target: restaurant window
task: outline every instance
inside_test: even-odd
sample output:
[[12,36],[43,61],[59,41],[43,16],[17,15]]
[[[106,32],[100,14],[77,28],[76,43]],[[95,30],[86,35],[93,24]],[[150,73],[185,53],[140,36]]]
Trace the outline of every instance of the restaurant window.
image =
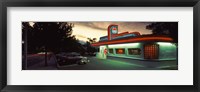
[[141,53],[141,49],[137,48],[128,48],[128,51],[129,55],[140,55]]
[[100,52],[100,48],[95,49],[98,51],[96,52]]
[[155,44],[145,44],[144,47],[144,58],[147,59],[158,59],[159,51],[159,45]]
[[111,54],[115,53],[113,51],[113,49],[109,49],[109,53]]
[[116,49],[116,54],[125,54],[125,49],[123,48],[118,48],[120,49]]

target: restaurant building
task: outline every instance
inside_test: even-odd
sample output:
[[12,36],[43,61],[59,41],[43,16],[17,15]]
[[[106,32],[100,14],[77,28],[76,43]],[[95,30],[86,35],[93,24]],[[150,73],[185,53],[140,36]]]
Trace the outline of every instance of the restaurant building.
[[176,60],[177,58],[177,48],[176,43],[174,43],[172,38],[166,36],[152,35],[142,35],[138,32],[128,32],[118,33],[118,25],[109,25],[108,28],[108,35],[106,36],[100,37],[100,38],[99,42],[94,43],[91,45],[99,48],[98,53],[95,55],[99,58],[105,59],[108,57],[113,57],[126,58],[144,60]]

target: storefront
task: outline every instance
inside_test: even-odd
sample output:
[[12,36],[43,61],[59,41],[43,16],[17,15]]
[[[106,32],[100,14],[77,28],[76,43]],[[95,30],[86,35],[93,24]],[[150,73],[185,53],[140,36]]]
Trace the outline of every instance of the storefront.
[[140,33],[139,32],[135,32],[129,33],[130,32],[125,32],[118,34],[118,26],[116,25],[110,25],[108,28],[108,36],[101,37],[99,42],[91,44],[94,46],[99,47],[99,52],[97,53],[97,57],[100,58],[105,59],[108,57],[115,57],[126,58],[144,60],[176,60],[177,58],[177,48],[176,43],[174,43],[172,38],[166,36],[144,35],[140,35]]

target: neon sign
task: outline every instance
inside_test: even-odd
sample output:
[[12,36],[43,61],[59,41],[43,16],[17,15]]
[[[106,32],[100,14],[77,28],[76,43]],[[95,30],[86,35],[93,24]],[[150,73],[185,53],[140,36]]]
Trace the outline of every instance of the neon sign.
[[112,40],[112,35],[117,34],[118,34],[118,25],[109,25],[108,28],[108,40]]

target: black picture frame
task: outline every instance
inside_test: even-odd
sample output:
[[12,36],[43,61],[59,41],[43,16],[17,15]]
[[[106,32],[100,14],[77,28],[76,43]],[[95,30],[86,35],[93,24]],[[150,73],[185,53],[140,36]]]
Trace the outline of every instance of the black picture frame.
[[[1,13],[0,22],[0,75],[1,73],[0,80],[0,90],[3,92],[23,92],[48,91],[52,92],[53,91],[57,92],[64,91],[72,92],[91,91],[115,91],[119,92],[120,91],[124,92],[128,91],[135,92],[199,92],[199,76],[199,70],[198,66],[199,62],[199,58],[198,55],[199,51],[198,47],[200,43],[198,41],[200,33],[198,32],[200,29],[200,4],[199,0],[101,0],[97,1],[93,0],[1,0],[0,3],[0,15]],[[59,85],[55,85],[51,86],[45,85],[40,86],[38,85],[7,85],[7,7],[68,7],[66,6],[75,7],[86,7],[90,6],[95,7],[145,7],[193,7],[193,20],[194,26],[193,24],[194,32],[193,33],[194,45],[193,51],[194,50],[193,62],[194,67],[193,69],[194,75],[193,79],[194,85],[183,85],[185,86],[177,85],[141,85],[143,86],[136,85],[130,86],[132,85],[121,85],[117,86],[111,85],[89,85],[85,86],[81,85],[75,85],[77,86],[69,85],[63,86]]]

